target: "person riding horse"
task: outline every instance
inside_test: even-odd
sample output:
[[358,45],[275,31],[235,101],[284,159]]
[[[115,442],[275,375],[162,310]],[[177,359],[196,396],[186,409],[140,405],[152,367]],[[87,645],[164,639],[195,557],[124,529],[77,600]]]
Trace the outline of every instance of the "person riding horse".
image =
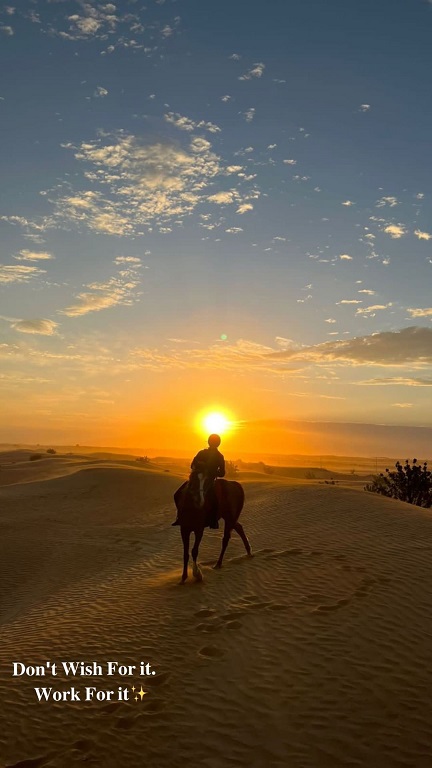
[[[203,487],[204,497],[209,510],[209,519],[208,524],[211,529],[219,529],[218,518],[218,503],[214,486],[214,482],[216,478],[225,476],[225,462],[224,457],[218,449],[222,439],[216,434],[211,434],[208,439],[208,443],[209,447],[198,452],[191,464],[191,473],[189,481],[189,488],[192,494],[199,494],[199,474],[204,474],[204,485]],[[172,526],[180,525],[179,514]]]

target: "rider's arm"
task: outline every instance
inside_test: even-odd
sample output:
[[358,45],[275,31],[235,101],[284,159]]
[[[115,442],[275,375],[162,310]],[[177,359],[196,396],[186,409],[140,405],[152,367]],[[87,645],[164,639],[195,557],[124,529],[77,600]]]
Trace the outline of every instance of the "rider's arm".
[[224,477],[225,475],[225,462],[224,457],[221,456],[218,469],[218,477]]

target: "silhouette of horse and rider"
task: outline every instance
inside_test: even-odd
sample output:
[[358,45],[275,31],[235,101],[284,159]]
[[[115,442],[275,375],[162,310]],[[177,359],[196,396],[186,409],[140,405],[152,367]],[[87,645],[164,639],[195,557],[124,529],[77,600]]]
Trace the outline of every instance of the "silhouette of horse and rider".
[[181,583],[185,582],[188,577],[189,547],[191,532],[195,534],[194,545],[192,549],[193,575],[197,581],[202,581],[202,573],[197,563],[198,551],[205,527],[219,528],[218,520],[223,519],[225,524],[221,551],[215,568],[221,568],[224,555],[233,529],[239,534],[244,544],[247,554],[251,557],[251,548],[243,528],[238,520],[244,504],[244,492],[242,486],[236,481],[223,479],[225,474],[225,459],[218,449],[221,442],[219,435],[213,434],[208,437],[208,448],[199,451],[192,461],[190,477],[174,494],[174,500],[177,510],[177,519],[172,525],[180,525],[184,554],[184,563]]

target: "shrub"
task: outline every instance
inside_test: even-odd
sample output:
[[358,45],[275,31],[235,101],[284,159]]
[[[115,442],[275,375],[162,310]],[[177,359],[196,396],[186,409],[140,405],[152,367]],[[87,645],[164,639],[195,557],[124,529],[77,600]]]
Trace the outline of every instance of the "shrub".
[[229,477],[235,476],[238,472],[239,470],[237,465],[232,461],[227,461],[226,460],[225,465],[226,476]]
[[42,454],[40,453],[37,453],[30,455],[29,459],[30,461],[34,461],[42,459]]
[[397,471],[391,471],[386,468],[386,474],[381,473],[373,477],[372,483],[364,487],[366,491],[376,493],[403,501],[420,507],[429,508],[432,506],[432,473],[427,467],[427,461],[422,465],[417,463],[417,459],[413,459],[412,464],[408,458],[403,467],[399,461],[395,465]]
[[47,454],[55,455],[56,454],[56,450],[54,449],[50,448],[46,450]]
[[136,461],[144,464],[148,464],[150,463],[150,459],[146,456],[142,457],[138,457],[136,460]]
[[310,480],[316,479],[316,477],[315,473],[311,471],[307,471],[305,474],[305,478],[308,479],[312,479]]

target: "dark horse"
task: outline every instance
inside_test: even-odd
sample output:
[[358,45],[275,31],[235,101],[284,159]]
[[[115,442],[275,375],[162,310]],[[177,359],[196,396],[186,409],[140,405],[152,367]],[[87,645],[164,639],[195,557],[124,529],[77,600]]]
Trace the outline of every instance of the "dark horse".
[[[178,512],[184,551],[184,564],[181,583],[185,582],[188,577],[189,547],[191,532],[195,533],[195,542],[192,550],[193,566],[193,575],[197,581],[202,581],[202,574],[197,562],[199,547],[207,521],[208,509],[207,503],[203,490],[205,478],[201,473],[198,477],[199,486],[190,481],[183,484],[174,495],[174,499]],[[215,568],[221,568],[224,555],[231,535],[231,531],[235,530],[243,541],[247,554],[251,557],[251,548],[242,525],[237,521],[244,505],[244,491],[239,482],[222,479],[217,479],[214,484],[216,496],[218,501],[218,519],[223,519],[225,524],[221,551]]]

